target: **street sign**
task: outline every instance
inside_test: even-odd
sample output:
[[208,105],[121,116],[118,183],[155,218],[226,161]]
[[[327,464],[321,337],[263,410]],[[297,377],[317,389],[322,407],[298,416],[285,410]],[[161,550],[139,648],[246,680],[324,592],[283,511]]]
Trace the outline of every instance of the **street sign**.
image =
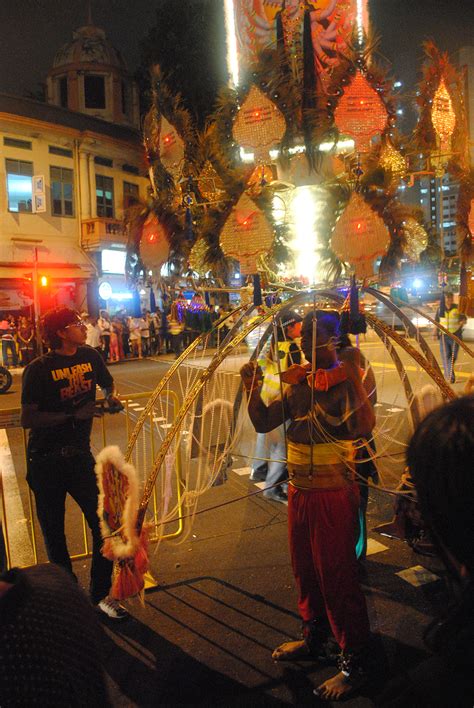
[[11,428],[16,428],[21,427],[20,417],[20,413],[21,413],[19,408],[12,409],[0,410],[0,429]]

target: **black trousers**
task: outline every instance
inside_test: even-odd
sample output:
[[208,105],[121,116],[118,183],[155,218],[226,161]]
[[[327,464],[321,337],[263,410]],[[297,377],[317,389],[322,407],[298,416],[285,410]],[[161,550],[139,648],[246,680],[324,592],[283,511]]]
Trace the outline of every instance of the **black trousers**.
[[62,457],[54,455],[43,456],[32,453],[28,455],[27,474],[27,481],[35,496],[37,515],[42,531],[49,560],[65,568],[69,573],[73,574],[72,567],[65,536],[65,501],[68,492],[83,512],[92,534],[93,544],[90,589],[92,602],[97,603],[107,595],[110,589],[113,564],[101,554],[102,539],[97,511],[98,491],[94,469],[95,462],[92,454],[88,452],[71,457]]

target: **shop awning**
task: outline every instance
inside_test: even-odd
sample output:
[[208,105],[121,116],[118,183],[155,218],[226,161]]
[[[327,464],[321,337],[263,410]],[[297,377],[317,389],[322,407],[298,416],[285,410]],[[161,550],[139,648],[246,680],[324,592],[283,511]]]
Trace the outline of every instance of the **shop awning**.
[[[44,239],[45,240],[37,245],[37,263],[38,273],[47,275],[53,280],[68,280],[89,279],[98,273],[92,260],[76,244],[66,244]],[[34,268],[35,244],[30,244],[26,242],[9,240],[11,241],[0,244],[0,279],[15,279],[22,278],[27,274],[32,273]]]

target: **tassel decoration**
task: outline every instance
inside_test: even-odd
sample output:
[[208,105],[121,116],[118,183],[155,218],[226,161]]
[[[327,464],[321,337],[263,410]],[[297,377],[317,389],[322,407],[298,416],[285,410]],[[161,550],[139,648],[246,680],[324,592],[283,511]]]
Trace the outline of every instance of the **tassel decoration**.
[[262,305],[262,295],[260,275],[255,273],[253,276],[253,285],[254,289],[253,300],[255,306],[258,307]]

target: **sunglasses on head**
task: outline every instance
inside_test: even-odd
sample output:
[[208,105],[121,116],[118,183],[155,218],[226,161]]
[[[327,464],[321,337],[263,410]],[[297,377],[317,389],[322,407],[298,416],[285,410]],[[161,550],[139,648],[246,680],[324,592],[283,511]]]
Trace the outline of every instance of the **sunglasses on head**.
[[70,323],[70,324],[63,328],[65,330],[72,327],[79,327],[84,326],[87,324],[81,319],[79,319],[74,322]]

